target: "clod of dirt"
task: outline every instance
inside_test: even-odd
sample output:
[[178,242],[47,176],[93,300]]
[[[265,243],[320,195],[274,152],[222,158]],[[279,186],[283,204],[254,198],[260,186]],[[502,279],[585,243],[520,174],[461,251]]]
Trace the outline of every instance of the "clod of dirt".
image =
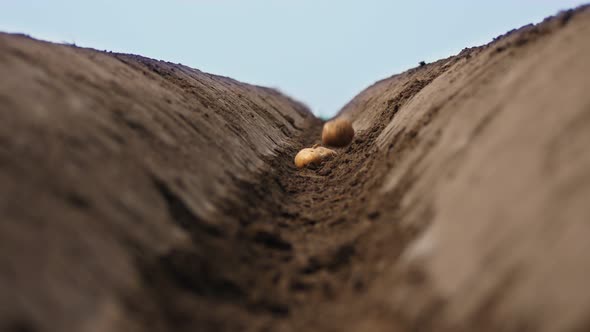
[[310,148],[305,148],[300,151],[296,156],[294,160],[295,164],[297,168],[302,168],[310,166],[314,167],[318,166],[323,162],[335,156],[336,152],[333,150],[323,147],[315,147]]
[[342,147],[348,145],[352,140],[354,136],[354,130],[351,123],[348,119],[342,118],[338,118],[324,124],[322,135],[322,141],[324,145],[338,147]]

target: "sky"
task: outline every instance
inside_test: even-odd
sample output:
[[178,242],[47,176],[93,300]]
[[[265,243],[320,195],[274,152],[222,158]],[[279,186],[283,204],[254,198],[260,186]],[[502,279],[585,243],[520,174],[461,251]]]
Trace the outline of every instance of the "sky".
[[40,39],[111,51],[138,54],[157,59],[180,63],[211,73],[231,77],[244,82],[277,88],[309,106],[315,114],[325,117],[333,115],[355,95],[376,81],[416,66],[421,61],[428,62],[456,54],[463,48],[485,44],[497,36],[525,24],[539,22],[545,17],[586,2],[570,0],[497,0],[493,1],[451,0],[388,1],[384,0],[118,0],[87,1],[73,0],[0,0],[0,31],[25,33]]

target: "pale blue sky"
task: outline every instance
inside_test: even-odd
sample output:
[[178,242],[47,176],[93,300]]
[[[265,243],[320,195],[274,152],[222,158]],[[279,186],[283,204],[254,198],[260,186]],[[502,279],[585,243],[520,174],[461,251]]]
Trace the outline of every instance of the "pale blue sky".
[[389,1],[381,0],[176,0],[113,0],[91,1],[69,0],[0,0],[0,31],[25,33],[37,38],[120,52],[132,53],[183,64],[205,71],[260,85],[275,87],[305,103],[317,114],[328,116],[336,112],[355,95],[375,81],[415,66],[422,60],[431,61],[457,53],[464,47],[480,45],[509,30],[531,22],[537,22],[561,9],[566,9],[586,2],[569,0],[500,0],[490,1],[456,0]]

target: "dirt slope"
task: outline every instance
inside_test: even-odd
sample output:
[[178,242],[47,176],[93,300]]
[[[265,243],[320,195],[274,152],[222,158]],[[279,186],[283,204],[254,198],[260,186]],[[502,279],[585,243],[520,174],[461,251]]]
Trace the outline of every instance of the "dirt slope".
[[[453,329],[490,330],[576,331],[589,329],[590,295],[586,285],[590,272],[590,265],[586,257],[590,244],[587,239],[590,216],[590,108],[590,38],[590,10],[585,8],[576,13],[567,12],[538,26],[528,26],[507,35],[487,47],[465,50],[458,56],[377,83],[352,101],[342,112],[354,118],[358,129],[373,128],[382,120],[387,108],[395,110],[395,115],[375,140],[379,150],[390,155],[391,168],[380,175],[382,183],[373,197],[378,208],[396,201],[399,227],[418,235],[402,253],[401,263],[388,266],[392,273],[404,266],[420,276],[420,284],[391,290],[385,273],[373,290],[378,294],[390,292],[401,299],[400,307],[413,319],[424,319],[413,315],[424,311],[419,305],[406,307],[405,291],[413,295],[410,302],[415,302],[420,293],[429,288],[426,305],[432,305],[435,297],[441,301],[440,308],[431,308],[443,315]],[[394,221],[387,215],[377,221],[383,223]]]
[[[153,281],[151,270],[170,270],[167,279],[176,278],[201,296],[198,305],[209,306],[220,297],[236,296],[243,292],[224,276],[233,272],[236,250],[248,249],[252,244],[239,231],[248,222],[235,210],[252,198],[247,188],[269,170],[269,163],[293,143],[304,130],[318,122],[305,107],[269,89],[242,84],[227,78],[210,75],[182,66],[128,55],[110,54],[34,41],[20,36],[0,35],[0,124],[0,209],[2,217],[0,228],[0,324],[9,330],[102,331],[167,328],[165,308],[160,308],[159,292],[164,281]],[[198,279],[193,286],[174,264],[187,258]],[[204,312],[202,320],[218,320]],[[225,317],[232,308],[218,310]],[[265,232],[250,234],[264,238]]]
[[0,331],[584,331],[589,329],[590,297],[586,284],[590,277],[589,246],[590,142],[590,9],[585,7],[509,33],[487,46],[464,50],[461,54],[382,80],[355,97],[340,113],[352,119],[357,135],[351,145],[340,150],[337,158],[314,170],[296,170],[291,161],[298,149],[319,142],[321,124],[302,105],[270,89],[252,86],[178,65],[138,57],[38,42],[25,37],[0,34],[0,227]]

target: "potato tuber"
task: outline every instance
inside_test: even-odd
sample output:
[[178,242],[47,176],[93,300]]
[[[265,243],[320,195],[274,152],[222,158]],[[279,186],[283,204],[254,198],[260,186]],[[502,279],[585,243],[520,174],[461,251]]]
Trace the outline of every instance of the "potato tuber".
[[296,156],[294,160],[295,164],[297,168],[310,167],[316,167],[326,160],[327,160],[336,155],[336,152],[330,149],[323,147],[314,147],[312,148],[305,148],[300,151]]
[[324,145],[338,147],[343,147],[349,144],[352,140],[354,136],[354,130],[350,121],[346,119],[342,118],[338,118],[325,123],[322,132],[322,141]]

